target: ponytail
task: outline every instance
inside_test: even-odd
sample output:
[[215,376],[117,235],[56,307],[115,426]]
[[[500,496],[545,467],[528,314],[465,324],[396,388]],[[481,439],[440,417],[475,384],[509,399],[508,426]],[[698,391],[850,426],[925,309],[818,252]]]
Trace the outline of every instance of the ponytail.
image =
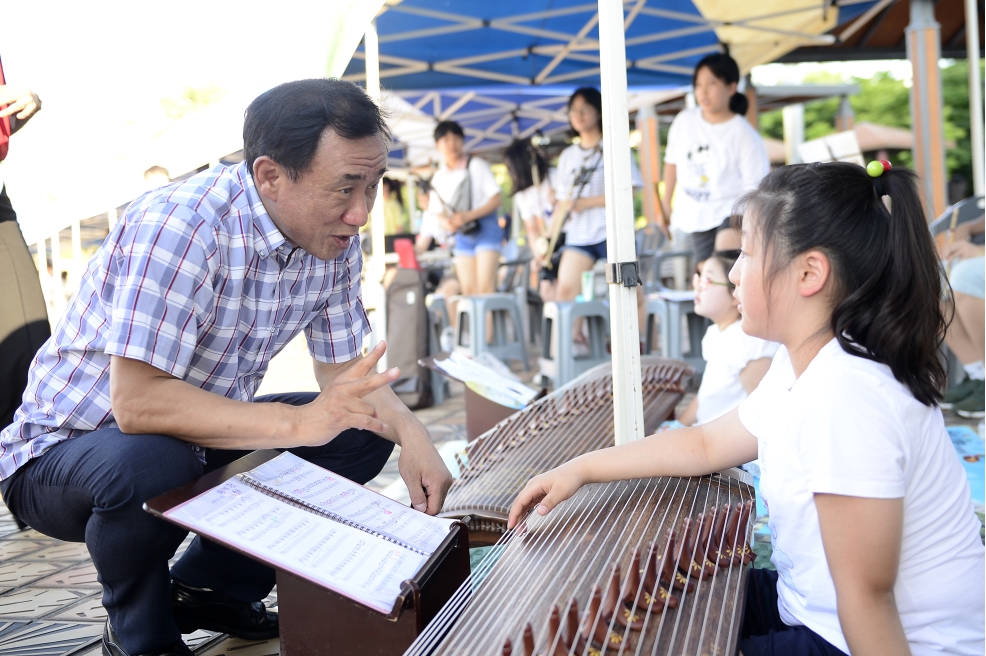
[[745,116],[749,108],[749,103],[748,99],[744,94],[737,92],[732,95],[729,102],[729,108],[732,113],[739,115]]
[[[765,253],[771,252],[768,281],[798,255],[815,248],[824,252],[831,262],[834,287],[831,327],[842,348],[849,354],[885,364],[918,401],[930,406],[941,400],[947,377],[938,353],[948,324],[943,299],[943,286],[939,263],[918,193],[914,172],[892,168],[874,180],[863,168],[848,162],[784,166],[770,173],[755,191],[743,198],[748,216],[754,216]],[[889,196],[889,209],[882,199]]]

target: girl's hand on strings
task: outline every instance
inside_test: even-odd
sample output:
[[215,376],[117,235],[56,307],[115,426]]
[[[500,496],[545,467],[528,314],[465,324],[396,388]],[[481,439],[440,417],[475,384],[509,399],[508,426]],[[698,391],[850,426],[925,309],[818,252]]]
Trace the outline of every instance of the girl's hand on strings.
[[531,479],[515,500],[510,511],[508,521],[508,529],[514,528],[523,515],[532,508],[536,508],[537,513],[544,516],[560,503],[575,494],[586,482],[577,461],[573,460],[557,468]]

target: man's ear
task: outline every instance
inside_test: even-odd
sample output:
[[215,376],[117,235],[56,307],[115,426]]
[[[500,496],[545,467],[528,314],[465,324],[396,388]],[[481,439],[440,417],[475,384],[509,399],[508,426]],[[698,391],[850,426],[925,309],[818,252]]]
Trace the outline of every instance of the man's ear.
[[277,202],[279,190],[284,178],[284,173],[279,166],[269,157],[265,155],[257,158],[253,164],[253,176],[256,187],[262,196],[274,202]]
[[810,250],[800,256],[800,266],[798,284],[798,290],[802,297],[810,297],[816,295],[824,289],[831,276],[831,264],[826,254],[818,250]]

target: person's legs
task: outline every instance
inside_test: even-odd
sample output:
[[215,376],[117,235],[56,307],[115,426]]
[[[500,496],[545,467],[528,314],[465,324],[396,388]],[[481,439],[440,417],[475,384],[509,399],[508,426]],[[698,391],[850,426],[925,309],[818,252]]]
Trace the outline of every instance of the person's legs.
[[[269,594],[275,583],[274,570],[258,562],[235,553],[215,543],[196,537],[181,558],[171,569],[173,579],[192,587],[217,591],[239,601],[249,602],[261,600]],[[380,473],[393,450],[394,444],[368,431],[350,429],[343,432],[327,444],[317,447],[303,447],[288,449],[294,454],[312,463],[341,475],[363,485]],[[207,468],[211,470],[224,466],[249,453],[245,451],[211,450],[206,452]],[[276,402],[298,405],[309,403],[316,397],[316,392],[259,396],[254,402]]]
[[842,656],[843,652],[826,641],[820,636],[804,626],[787,626],[780,618],[777,602],[777,571],[763,569],[750,569],[748,577],[744,617],[740,636],[739,653],[745,656],[786,656],[796,654],[800,656]]
[[462,295],[472,295],[477,293],[477,284],[476,259],[475,255],[462,255],[456,254],[454,260],[455,264],[456,276],[459,282]]
[[177,439],[158,435],[127,435],[114,428],[103,428],[58,444],[27,465],[5,487],[5,499],[13,512],[38,531],[61,540],[86,542],[103,589],[102,601],[115,632],[128,653],[137,654],[172,645],[182,639],[171,614],[171,583],[167,564],[186,535],[185,530],[148,514],[142,507],[143,502],[200,476],[204,468],[189,445]]
[[954,295],[955,311],[953,321],[946,332],[946,343],[963,365],[983,360],[986,355],[986,323],[983,318],[986,313],[986,300],[955,291]]
[[[584,272],[591,271],[595,263],[595,258],[577,247],[573,246],[566,246],[562,253],[560,264],[558,268],[558,278],[556,286],[556,301],[572,301],[582,292],[581,279]],[[573,322],[573,334],[575,343],[585,343],[585,339],[582,333],[582,319],[577,317]]]
[[481,294],[490,294],[496,292],[496,283],[497,271],[499,267],[500,255],[499,249],[479,249],[476,253],[475,261],[476,281],[476,293]]

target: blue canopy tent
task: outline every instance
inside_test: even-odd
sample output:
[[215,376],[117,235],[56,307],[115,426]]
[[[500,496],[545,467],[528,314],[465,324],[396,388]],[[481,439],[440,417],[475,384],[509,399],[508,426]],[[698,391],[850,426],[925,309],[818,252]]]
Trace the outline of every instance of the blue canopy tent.
[[[613,268],[610,299],[613,326],[621,327],[613,335],[614,417],[617,443],[643,437],[636,307],[633,289],[620,284],[624,267],[635,261],[629,176],[627,85],[656,87],[688,85],[695,65],[702,56],[728,48],[744,73],[757,64],[770,62],[798,46],[833,44],[829,29],[872,8],[873,2],[861,0],[760,0],[755,7],[729,0],[502,0],[389,0],[368,30],[364,46],[356,52],[344,77],[356,81],[366,81],[371,94],[382,88],[394,91],[462,90],[461,94],[438,115],[449,119],[458,111],[492,111],[473,127],[473,148],[505,126],[518,135],[544,120],[546,126],[558,116],[521,116],[517,102],[506,112],[477,107],[479,93],[499,84],[504,97],[517,92],[501,86],[528,87],[600,85],[602,91],[604,131],[608,136],[605,158],[608,266]],[[382,245],[382,226],[378,229],[374,221],[374,243]],[[429,101],[426,95],[417,98],[423,108]],[[445,102],[438,94],[430,102]]]

